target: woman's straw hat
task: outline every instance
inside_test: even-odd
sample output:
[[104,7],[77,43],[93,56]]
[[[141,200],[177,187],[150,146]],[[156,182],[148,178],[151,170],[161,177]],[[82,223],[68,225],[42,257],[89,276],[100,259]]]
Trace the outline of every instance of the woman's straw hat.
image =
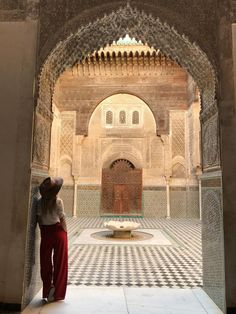
[[40,193],[43,198],[49,199],[53,198],[57,195],[63,184],[63,179],[60,177],[48,177],[40,184],[39,189]]

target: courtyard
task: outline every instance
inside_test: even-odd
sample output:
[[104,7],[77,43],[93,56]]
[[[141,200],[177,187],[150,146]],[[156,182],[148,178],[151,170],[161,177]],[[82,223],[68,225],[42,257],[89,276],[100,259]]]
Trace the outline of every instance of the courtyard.
[[69,285],[81,286],[114,287],[150,287],[173,288],[188,288],[201,287],[202,283],[201,228],[201,221],[192,219],[173,219],[135,218],[125,218],[125,220],[132,220],[141,224],[141,229],[147,231],[155,232],[155,229],[164,232],[164,237],[168,238],[170,245],[153,245],[151,239],[137,242],[130,242],[119,244],[103,244],[103,240],[94,240],[94,244],[87,244],[89,239],[85,238],[85,241],[80,244],[76,244],[78,239],[82,236],[84,231],[89,230],[91,234],[93,230],[104,229],[104,222],[110,220],[109,218],[68,218],[69,234]]
[[[124,218],[141,224],[140,229],[153,235],[153,239],[143,240],[138,245],[136,240],[128,242],[122,241],[118,244],[116,240],[103,244],[103,240],[98,240],[91,237],[95,231],[104,230],[104,223],[111,218],[76,218],[67,217],[69,242],[69,275],[66,301],[46,304],[41,298],[41,290],[23,313],[30,314],[80,313],[85,314],[94,313],[105,314],[109,313],[118,314],[147,314],[151,313],[168,314],[188,313],[197,314],[222,314],[220,310],[206,294],[202,289],[202,261],[201,238],[201,221],[194,219],[164,219],[142,218]],[[157,239],[161,232],[161,241]],[[118,220],[125,220],[118,218],[112,218]],[[154,245],[155,241],[159,245]]]

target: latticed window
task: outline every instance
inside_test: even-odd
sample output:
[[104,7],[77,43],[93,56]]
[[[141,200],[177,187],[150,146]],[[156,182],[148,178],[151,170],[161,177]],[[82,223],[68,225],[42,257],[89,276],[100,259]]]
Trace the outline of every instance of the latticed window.
[[132,124],[139,124],[139,112],[138,111],[134,111],[132,114]]
[[122,110],[121,112],[120,110],[119,117],[119,123],[122,124],[126,124],[126,112]]
[[106,124],[112,124],[113,122],[113,112],[111,111],[107,111],[106,114]]

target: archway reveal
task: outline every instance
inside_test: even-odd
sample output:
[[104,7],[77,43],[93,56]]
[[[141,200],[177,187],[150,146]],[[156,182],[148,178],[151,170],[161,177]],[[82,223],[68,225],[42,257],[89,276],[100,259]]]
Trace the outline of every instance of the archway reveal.
[[[185,36],[180,34],[173,28],[150,15],[146,14],[127,4],[116,11],[84,26],[78,28],[77,32],[73,33],[66,39],[59,42],[50,54],[42,67],[39,79],[38,101],[36,109],[33,156],[33,170],[41,171],[48,173],[49,167],[50,135],[53,115],[52,110],[52,98],[55,84],[61,73],[68,67],[72,66],[87,55],[113,41],[123,37],[127,34],[157,49],[173,59],[191,74],[199,88],[201,96],[201,123],[203,175],[202,179],[203,209],[203,276],[204,288],[220,307],[224,308],[224,283],[223,262],[223,234],[222,230],[223,226],[221,207],[221,174],[215,170],[220,170],[220,153],[218,135],[218,114],[216,100],[216,75],[212,65],[207,56],[196,43],[191,43]],[[215,242],[209,244],[209,240],[212,236],[212,232],[216,232]],[[217,223],[212,230],[212,222]],[[85,135],[87,130],[82,130]],[[217,213],[213,208],[218,208]]]

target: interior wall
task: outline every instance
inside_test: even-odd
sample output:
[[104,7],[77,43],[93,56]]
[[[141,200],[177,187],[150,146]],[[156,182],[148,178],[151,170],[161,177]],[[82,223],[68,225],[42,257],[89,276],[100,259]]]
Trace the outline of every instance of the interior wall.
[[[29,181],[30,147],[30,138],[32,123],[32,96],[33,90],[32,85],[34,68],[36,61],[34,53],[36,42],[36,23],[26,22],[3,22],[0,26],[0,33],[1,91],[1,113],[0,118],[1,150],[0,163],[2,167],[1,173],[4,180],[1,181],[0,186],[3,197],[2,202],[2,216],[0,246],[0,302],[19,302],[21,293],[23,260],[24,251],[28,201]],[[186,5],[186,1],[179,1],[169,7],[169,2],[162,0],[155,3],[155,14],[159,14],[162,20],[175,26],[181,34],[186,34],[192,42],[199,44],[212,60],[219,65],[221,92],[219,98],[223,176],[224,226],[226,261],[226,278],[227,306],[231,308],[236,307],[236,288],[234,276],[236,266],[235,247],[235,171],[235,133],[236,127],[234,89],[233,85],[233,68],[231,46],[231,18],[228,4],[232,1],[205,1],[203,5],[197,0],[192,1],[191,6]],[[40,44],[42,55],[40,60],[42,64],[51,48],[59,41],[61,35],[55,36],[58,29],[69,19],[86,9],[84,24],[104,14],[106,5],[111,12],[113,3],[117,2],[117,7],[127,1],[108,1],[102,6],[99,0],[93,1],[99,10],[93,10],[94,17],[90,15],[91,4],[84,1],[73,0],[55,8],[55,1],[41,1],[41,29]],[[147,12],[152,13],[154,1],[129,1],[144,10],[143,2],[147,4]],[[224,293],[221,281],[220,286],[221,294],[224,298]],[[15,283],[16,289],[10,289],[11,282]],[[223,253],[222,242],[219,250]],[[186,17],[180,24],[181,17]],[[17,256],[18,264],[14,263]],[[62,36],[67,36],[65,30]],[[222,7],[218,10],[218,3]],[[68,35],[72,30],[68,28]],[[225,271],[221,267],[221,274]],[[47,30],[50,24],[50,32]]]
[[0,118],[0,160],[2,180],[0,181],[1,199],[1,217],[0,224],[1,228],[0,247],[0,303],[13,304],[19,308],[22,300],[26,241],[28,210],[29,203],[31,156],[32,126],[33,122],[33,97],[36,60],[36,49],[38,29],[38,24],[34,21],[28,20],[20,22],[0,22],[0,67],[1,71],[0,80],[1,111]]
[[[133,162],[136,168],[143,168],[143,192],[142,213],[144,217],[166,218],[167,214],[166,177],[169,177],[170,191],[170,217],[175,218],[199,218],[199,197],[198,180],[196,176],[196,169],[200,167],[199,134],[200,125],[199,116],[200,105],[198,97],[191,99],[188,110],[181,110],[181,106],[169,111],[165,123],[170,125],[169,133],[161,136],[156,135],[157,126],[153,114],[147,105],[139,97],[123,93],[108,97],[98,104],[90,118],[88,136],[76,135],[76,120],[80,112],[70,111],[59,111],[54,103],[54,119],[52,124],[50,170],[52,175],[58,175],[64,178],[65,183],[60,194],[64,202],[67,214],[71,217],[75,211],[78,217],[99,217],[101,207],[101,183],[102,169],[109,167],[112,162],[118,158],[124,158]],[[132,112],[138,109],[140,122],[138,125],[132,124]],[[119,122],[119,114],[123,109],[126,113],[126,122],[123,126]],[[112,124],[106,124],[106,112],[112,113]],[[166,100],[172,108],[174,96],[170,95]],[[60,93],[63,99],[63,90],[57,89],[56,93]],[[96,85],[95,85],[92,97],[96,97]],[[155,102],[158,111],[159,100]],[[74,189],[79,190],[74,195]],[[97,79],[101,85],[101,78]],[[183,101],[187,102],[186,96]],[[65,79],[64,84],[68,84]]]

